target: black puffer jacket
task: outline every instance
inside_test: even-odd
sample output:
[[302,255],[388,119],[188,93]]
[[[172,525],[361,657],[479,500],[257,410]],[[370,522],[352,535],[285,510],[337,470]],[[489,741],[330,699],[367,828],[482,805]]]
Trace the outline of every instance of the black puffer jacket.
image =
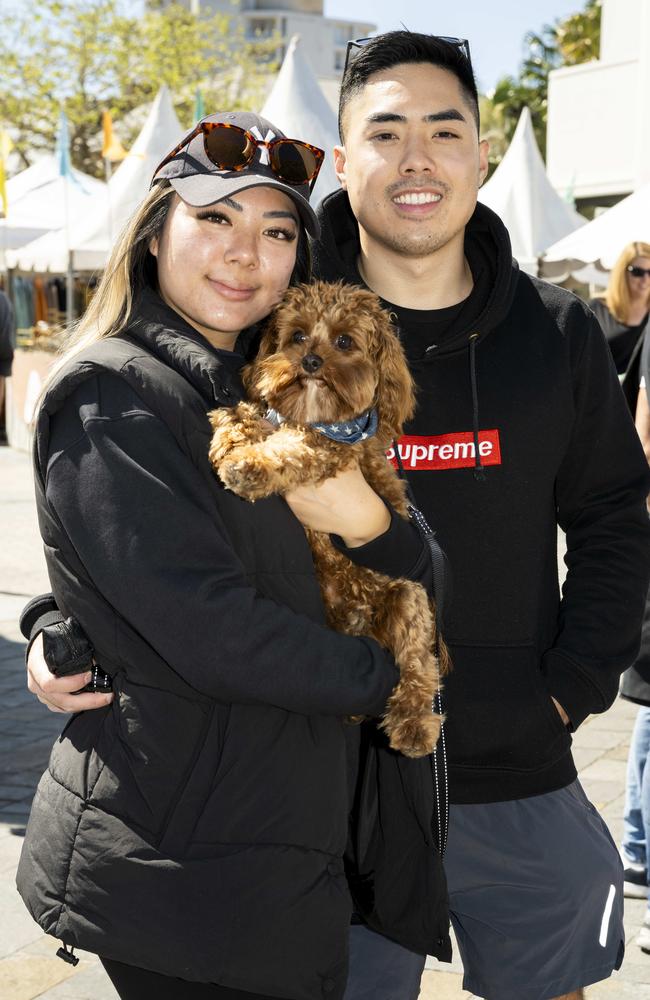
[[[341,636],[326,629],[312,561],[302,528],[278,497],[250,505],[221,488],[206,459],[210,430],[205,411],[240,399],[239,356],[214,351],[153,293],[147,292],[125,336],[104,341],[73,361],[49,390],[39,414],[36,443],[37,503],[53,591],[62,612],[76,616],[95,646],[98,660],[114,677],[115,699],[110,708],[74,715],[57,743],[36,795],[18,873],[18,887],[31,912],[47,933],[104,956],[170,975],[304,1000],[342,996],[347,972],[347,934],[351,905],[342,862],[347,836],[346,713],[380,714],[397,676],[392,662],[374,641]],[[435,873],[440,869],[429,829],[417,835]],[[432,815],[430,772],[421,789],[420,813]],[[448,949],[444,904],[437,914],[441,950]]]

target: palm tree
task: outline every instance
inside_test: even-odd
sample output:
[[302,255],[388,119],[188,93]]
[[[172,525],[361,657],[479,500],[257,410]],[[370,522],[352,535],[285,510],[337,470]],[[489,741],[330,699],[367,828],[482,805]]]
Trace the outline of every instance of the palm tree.
[[575,14],[565,19],[558,25],[557,32],[558,45],[563,59],[563,65],[574,65],[600,58],[601,10],[602,0],[587,0],[585,10],[581,13]]

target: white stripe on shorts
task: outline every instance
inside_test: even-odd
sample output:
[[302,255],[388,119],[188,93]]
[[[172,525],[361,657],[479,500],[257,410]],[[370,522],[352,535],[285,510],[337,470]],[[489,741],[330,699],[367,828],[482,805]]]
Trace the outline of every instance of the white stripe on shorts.
[[608,896],[605,906],[602,919],[599,940],[600,947],[605,947],[607,943],[607,939],[610,920],[612,912],[613,904],[616,893],[616,887],[611,883]]

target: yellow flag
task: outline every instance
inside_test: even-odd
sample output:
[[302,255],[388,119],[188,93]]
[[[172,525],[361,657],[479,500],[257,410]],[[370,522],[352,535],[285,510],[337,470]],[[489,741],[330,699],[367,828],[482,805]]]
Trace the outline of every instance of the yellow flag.
[[3,214],[6,218],[8,207],[6,184],[6,161],[13,147],[13,143],[7,132],[0,128],[0,199]]
[[103,139],[102,157],[112,162],[118,162],[124,159],[128,155],[118,138],[114,136],[113,131],[112,119],[109,111],[105,110],[102,115]]

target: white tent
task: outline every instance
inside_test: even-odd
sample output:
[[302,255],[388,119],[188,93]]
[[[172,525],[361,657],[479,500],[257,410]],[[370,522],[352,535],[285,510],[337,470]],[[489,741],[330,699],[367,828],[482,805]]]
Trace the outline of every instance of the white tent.
[[635,241],[650,242],[650,183],[647,183],[613,207],[603,212],[577,232],[548,247],[542,262],[542,274],[554,280],[562,280],[562,276],[581,272],[586,265],[593,265],[597,268],[606,271],[610,270],[626,244]]
[[524,270],[537,275],[539,256],[553,243],[585,224],[585,220],[566,202],[557,193],[550,183],[535,137],[529,109],[524,107],[509,147],[494,174],[479,192],[479,200],[497,213],[508,228],[512,242],[513,254]]
[[57,273],[67,272],[70,261],[73,270],[98,270],[104,267],[111,247],[121,228],[147,192],[153,172],[158,163],[183,132],[173,107],[168,89],[163,86],[158,93],[143,127],[133,146],[104,189],[72,220],[67,233],[65,229],[50,233],[7,255],[7,265],[25,270],[46,271]]
[[327,194],[340,188],[333,166],[333,146],[339,143],[337,120],[310,67],[300,52],[299,36],[294,36],[291,40],[279,74],[260,114],[281,129],[287,137],[301,139],[325,150],[325,157],[310,201],[315,206]]
[[60,176],[58,158],[52,153],[7,180],[7,217],[0,219],[0,267],[5,250],[18,248],[50,231],[64,228],[66,209],[71,220],[84,214],[91,199],[106,191],[105,183],[77,170],[72,170],[72,180]]

